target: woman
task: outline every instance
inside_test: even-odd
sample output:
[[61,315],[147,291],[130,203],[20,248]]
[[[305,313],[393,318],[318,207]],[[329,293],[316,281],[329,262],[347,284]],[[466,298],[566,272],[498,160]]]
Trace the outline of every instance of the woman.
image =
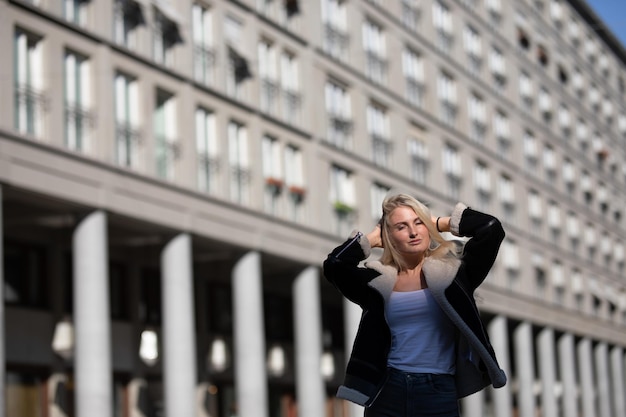
[[[459,416],[458,399],[478,391],[490,384],[497,388],[506,384],[506,376],[499,366],[473,297],[474,290],[483,282],[493,264],[505,234],[500,223],[495,217],[475,211],[459,203],[449,217],[432,217],[426,206],[407,194],[397,194],[386,198],[383,204],[383,215],[378,225],[367,236],[357,231],[345,242],[330,253],[324,264],[324,275],[347,298],[361,307],[363,312],[346,371],[344,383],[337,392],[337,396],[365,406],[365,417]],[[456,243],[442,238],[441,231],[469,238],[459,255]],[[384,248],[381,259],[358,266],[376,246]]]

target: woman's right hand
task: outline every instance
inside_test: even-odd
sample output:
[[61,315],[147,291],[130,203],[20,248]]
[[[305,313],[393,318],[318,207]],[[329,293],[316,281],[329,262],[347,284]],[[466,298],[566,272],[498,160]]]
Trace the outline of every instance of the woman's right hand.
[[366,235],[371,247],[374,248],[378,247],[381,248],[383,247],[382,239],[381,226],[380,222],[378,223],[377,223],[374,229]]

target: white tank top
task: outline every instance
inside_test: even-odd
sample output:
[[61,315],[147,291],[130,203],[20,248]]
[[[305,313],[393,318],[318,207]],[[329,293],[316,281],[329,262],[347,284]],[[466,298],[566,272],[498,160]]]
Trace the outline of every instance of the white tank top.
[[453,325],[437,303],[428,289],[414,291],[402,292],[393,292],[386,307],[387,320],[391,330],[392,342],[387,364],[394,368],[408,372],[421,373],[448,374],[455,374],[455,330]]

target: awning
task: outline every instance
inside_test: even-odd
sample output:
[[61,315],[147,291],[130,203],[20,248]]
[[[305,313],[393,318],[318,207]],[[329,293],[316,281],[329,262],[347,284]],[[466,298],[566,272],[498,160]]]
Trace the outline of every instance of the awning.
[[141,5],[144,11],[153,6],[165,19],[170,22],[169,26],[165,28],[175,39],[176,42],[182,42],[183,40],[181,34],[182,27],[185,23],[185,21],[182,17],[168,0],[129,0]]

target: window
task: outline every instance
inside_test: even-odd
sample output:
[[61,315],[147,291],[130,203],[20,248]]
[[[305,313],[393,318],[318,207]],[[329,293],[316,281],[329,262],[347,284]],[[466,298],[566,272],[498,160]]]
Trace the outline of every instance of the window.
[[384,167],[389,167],[391,156],[392,145],[390,140],[389,129],[389,123],[386,109],[379,105],[371,102],[367,107],[366,112],[366,121],[368,133],[370,136],[372,146],[371,149],[371,157],[375,164]]
[[515,218],[516,211],[515,210],[516,205],[515,202],[515,193],[514,186],[513,182],[509,176],[505,175],[501,175],[499,181],[498,188],[498,192],[500,203],[502,207],[502,211],[504,215],[502,219],[510,223],[514,223],[516,219]]
[[347,0],[321,0],[322,10],[323,34],[323,48],[326,53],[341,61],[347,61],[348,57],[348,51],[349,41],[347,19]]
[[600,183],[597,188],[597,198],[599,205],[600,211],[604,214],[608,214],[609,210],[609,201],[610,203],[609,193],[605,184],[604,183]]
[[549,184],[556,185],[557,175],[557,167],[556,154],[554,150],[551,146],[546,146],[543,151],[543,163],[545,174],[546,179]]
[[259,78],[261,85],[261,98],[260,103],[262,111],[273,115],[277,115],[278,95],[278,75],[276,50],[273,44],[266,40],[262,40],[258,46],[259,68]]
[[429,165],[428,160],[428,150],[424,141],[419,139],[410,138],[408,142],[408,151],[410,159],[410,174],[412,180],[419,184],[426,184],[428,176],[428,169]]
[[499,27],[502,21],[502,7],[501,0],[486,0],[485,3],[488,13],[489,21],[492,27]]
[[241,37],[242,23],[228,15],[224,23],[224,31],[228,48],[228,67],[226,83],[226,91],[229,96],[239,100],[244,99],[246,94],[245,85],[245,81],[252,76],[248,64],[248,60],[235,49],[236,45],[240,45],[241,41]]
[[409,49],[405,49],[402,56],[403,70],[406,82],[406,98],[409,103],[414,106],[420,108],[423,106],[425,86],[424,77],[424,65],[422,57],[415,52]]
[[563,162],[563,168],[561,173],[563,176],[563,180],[567,189],[567,193],[571,195],[576,188],[576,172],[574,168],[574,165],[571,160],[565,159]]
[[437,35],[437,47],[444,53],[448,54],[451,52],[453,41],[453,27],[452,16],[448,7],[440,1],[436,1],[433,5],[433,22]]
[[534,190],[530,190],[528,194],[528,213],[532,226],[531,231],[537,235],[541,235],[541,232],[543,220],[543,214],[542,201],[540,196],[538,192]]
[[483,57],[482,56],[482,42],[479,33],[472,27],[468,25],[465,27],[464,36],[464,44],[468,59],[468,69],[471,74],[475,76],[480,75]]
[[176,138],[177,128],[176,109],[175,98],[171,93],[158,89],[156,96],[156,103],[154,117],[155,152],[156,158],[156,175],[162,178],[170,181],[175,178],[175,163],[180,153],[179,144]]
[[5,270],[4,289],[4,301],[9,305],[14,305],[26,307],[31,307],[44,308],[48,306],[48,289],[47,260],[46,253],[43,247],[34,246],[29,244],[21,244],[8,241],[5,246],[4,255]]
[[281,73],[280,82],[283,98],[282,104],[283,108],[283,115],[284,121],[291,125],[298,124],[300,116],[301,100],[298,65],[296,57],[292,54],[288,52],[284,52],[281,56]]
[[377,183],[372,183],[370,190],[370,195],[371,211],[372,219],[376,222],[380,220],[382,216],[382,203],[390,189],[390,187]]
[[566,224],[567,235],[570,240],[571,249],[575,252],[577,251],[579,240],[580,242],[580,228],[579,221],[574,212],[568,212]]
[[267,135],[262,138],[262,161],[263,175],[265,183],[264,194],[264,208],[267,213],[274,215],[280,215],[280,199],[283,189],[284,184],[280,142],[276,139]]
[[214,113],[202,107],[198,107],[195,114],[196,132],[196,147],[198,162],[197,178],[198,189],[212,194],[216,192],[218,170],[219,164],[218,143],[215,122],[215,117]]
[[614,108],[612,103],[609,97],[605,96],[602,100],[601,108],[602,110],[602,116],[604,117],[606,124],[610,126],[613,122],[614,114]]
[[474,167],[474,182],[476,193],[476,201],[478,205],[478,210],[485,212],[490,211],[491,189],[491,176],[488,167],[484,163],[477,161]]
[[494,46],[491,50],[489,64],[491,73],[493,77],[495,84],[498,88],[498,92],[505,86],[506,82],[506,65],[503,53],[500,49]]
[[479,143],[484,143],[487,129],[486,118],[486,108],[484,100],[479,96],[472,93],[468,99],[468,114],[470,125],[469,135],[472,140]]
[[85,0],[64,0],[63,6],[64,16],[66,20],[75,24],[82,27],[86,26],[87,20],[87,12],[89,1]]
[[543,257],[537,253],[533,254],[533,259],[535,279],[535,286],[536,296],[539,298],[546,298],[548,290],[548,284],[547,279],[546,272],[543,266]]
[[366,58],[366,74],[369,79],[377,83],[381,84],[386,81],[387,65],[384,33],[382,27],[372,21],[368,20],[363,23],[363,46]]
[[561,104],[559,108],[558,117],[558,121],[560,129],[564,139],[570,139],[572,130],[572,125],[571,116],[570,112],[568,108],[565,104]]
[[81,151],[89,151],[89,137],[90,129],[93,117],[90,111],[90,102],[91,98],[90,89],[90,70],[87,58],[71,51],[66,51],[64,61],[64,76],[65,80],[64,85],[65,111],[65,145],[71,149]]
[[594,188],[590,174],[584,169],[581,174],[580,183],[580,188],[583,193],[583,197],[586,203],[589,204],[593,201]]
[[562,3],[558,0],[552,0],[550,6],[550,14],[553,21],[558,28],[562,27],[564,16]]
[[565,305],[565,277],[562,264],[556,260],[552,265],[551,274],[552,282],[554,286],[554,302],[557,304],[562,306]]
[[461,182],[462,176],[462,168],[460,155],[457,149],[451,145],[446,145],[443,151],[443,171],[446,176],[447,186],[446,192],[449,197],[456,199],[460,197]]
[[173,6],[167,2],[163,2],[166,3],[161,7],[154,7],[153,43],[153,59],[158,63],[169,67],[174,64],[174,46],[178,43],[183,41],[179,32],[179,19],[172,9]]
[[351,140],[352,122],[350,98],[346,89],[338,84],[330,81],[326,83],[325,94],[326,110],[328,115],[327,138],[328,142],[342,149],[348,149],[352,147]]
[[47,100],[43,93],[43,59],[41,38],[17,28],[15,35],[14,43],[15,61],[15,127],[19,132],[37,137],[41,136],[43,132],[43,118]]
[[230,175],[230,197],[232,201],[244,205],[249,203],[250,172],[249,163],[249,156],[247,132],[245,126],[235,121],[229,121],[227,133],[228,139]]
[[598,243],[597,231],[595,230],[594,226],[591,222],[587,222],[584,228],[584,241],[587,247],[587,254],[590,261],[594,260],[597,249]]
[[507,288],[511,290],[517,290],[519,283],[519,271],[520,267],[519,254],[519,249],[515,241],[507,238],[502,243],[502,251],[501,249],[502,257],[499,259],[502,259],[507,275]]
[[209,10],[205,7],[198,4],[193,4],[192,9],[192,28],[194,59],[194,76],[195,80],[205,85],[210,85],[214,83],[215,69],[215,50],[213,44],[213,27],[212,16]]
[[453,78],[445,73],[441,73],[438,79],[438,95],[440,103],[440,117],[442,122],[450,126],[455,126],[458,111],[457,98],[456,84]]
[[553,109],[552,99],[547,89],[542,87],[539,92],[538,103],[539,110],[542,116],[546,122],[550,121],[552,117]]
[[494,135],[495,135],[497,142],[497,146],[498,154],[501,158],[506,159],[510,159],[511,145],[510,126],[508,117],[504,112],[497,110],[494,115],[493,122]]
[[420,14],[417,3],[418,3],[418,0],[402,0],[402,22],[404,27],[412,31],[416,31],[418,27],[419,20]]
[[552,241],[553,243],[558,244],[562,228],[561,219],[561,211],[558,205],[555,201],[550,201],[548,205],[547,218],[547,224],[550,230]]
[[537,169],[539,153],[537,140],[533,134],[533,133],[529,131],[525,131],[523,135],[524,154],[525,168],[529,173],[533,174],[537,174]]
[[333,227],[334,232],[341,235],[348,235],[353,228],[355,220],[355,212],[356,200],[354,182],[352,173],[345,169],[335,165],[331,167],[330,186],[330,202],[334,210]]
[[113,26],[115,42],[128,48],[134,50],[138,47],[138,37],[139,27],[145,23],[145,17],[139,2],[131,0],[115,0],[113,16]]
[[578,142],[580,149],[585,150],[589,147],[589,131],[586,123],[582,117],[577,120],[576,133]]
[[118,72],[115,77],[115,86],[116,148],[115,156],[117,164],[123,166],[131,168],[138,168],[139,164],[139,147],[141,136],[139,129],[139,118],[140,110],[137,80],[133,77],[123,73]]
[[532,82],[529,75],[525,72],[521,72],[519,80],[519,90],[521,99],[523,106],[523,110],[528,112],[532,111],[533,106],[534,102],[534,92]]
[[287,207],[288,214],[288,218],[297,222],[302,222],[305,218],[304,216],[306,191],[304,177],[303,155],[301,150],[297,147],[289,144],[285,149],[285,181],[289,195]]
[[283,1],[273,0],[257,0],[257,10],[263,15],[280,23],[281,25],[289,27],[291,26],[292,18],[300,12],[299,0],[287,0]]
[[598,112],[600,107],[600,93],[598,88],[596,84],[595,83],[591,83],[589,90],[589,96],[588,94],[589,103],[591,108],[594,112]]
[[572,84],[574,92],[579,99],[582,99],[584,96],[586,91],[586,87],[585,83],[584,78],[580,69],[576,68],[573,75],[572,80]]

